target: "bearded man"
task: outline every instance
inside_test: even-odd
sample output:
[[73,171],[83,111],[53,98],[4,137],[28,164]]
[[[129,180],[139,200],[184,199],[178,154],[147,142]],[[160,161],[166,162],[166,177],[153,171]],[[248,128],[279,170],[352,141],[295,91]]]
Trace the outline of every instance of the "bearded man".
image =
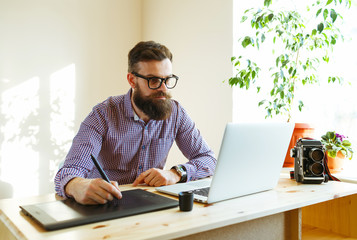
[[[79,131],[75,137],[64,163],[55,176],[55,190],[59,196],[73,198],[81,204],[103,204],[116,198],[120,199],[122,195],[119,189],[118,185],[133,183],[133,187],[139,184],[146,184],[150,186],[160,186],[195,180],[213,175],[216,164],[216,160],[214,154],[200,134],[194,123],[180,104],[171,98],[170,90],[176,86],[179,78],[172,73],[172,54],[167,47],[152,41],[140,42],[128,53],[128,67],[127,80],[131,87],[127,94],[109,98],[96,106],[81,124]],[[163,171],[169,151],[174,141],[188,161]],[[105,182],[91,160],[91,155],[97,158],[111,182]]]

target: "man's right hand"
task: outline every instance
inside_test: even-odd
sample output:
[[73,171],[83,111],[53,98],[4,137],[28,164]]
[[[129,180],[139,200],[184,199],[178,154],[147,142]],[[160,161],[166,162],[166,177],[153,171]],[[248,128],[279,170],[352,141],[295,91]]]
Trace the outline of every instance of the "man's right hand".
[[111,184],[100,178],[94,179],[88,179],[77,177],[69,181],[65,187],[66,194],[73,197],[77,202],[82,204],[89,205],[100,204],[104,204],[114,199],[114,197],[120,199],[123,197],[119,189],[117,182],[111,180]]

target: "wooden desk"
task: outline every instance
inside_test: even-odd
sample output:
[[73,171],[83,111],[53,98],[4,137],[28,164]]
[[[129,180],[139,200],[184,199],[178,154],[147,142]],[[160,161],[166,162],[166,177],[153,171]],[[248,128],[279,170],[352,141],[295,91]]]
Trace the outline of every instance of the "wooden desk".
[[[55,200],[55,195],[49,195],[20,199],[8,199],[0,201],[0,239],[34,239],[38,240],[63,239],[71,240],[76,239],[158,239],[186,238],[191,239],[211,239],[215,238],[226,239],[301,239],[302,219],[302,214],[307,214],[309,222],[312,226],[326,227],[327,219],[320,222],[321,213],[315,210],[326,211],[327,208],[334,212],[333,217],[338,217],[338,221],[345,217],[343,232],[328,225],[329,230],[357,238],[355,227],[357,222],[357,184],[337,182],[330,182],[326,184],[314,185],[299,184],[283,176],[279,181],[278,186],[273,190],[221,202],[210,205],[195,203],[193,211],[189,212],[181,212],[176,208],[124,218],[100,222],[56,231],[46,232],[29,218],[20,213],[19,205]],[[121,186],[122,190],[130,189],[132,186]],[[142,187],[154,192],[154,188]]]

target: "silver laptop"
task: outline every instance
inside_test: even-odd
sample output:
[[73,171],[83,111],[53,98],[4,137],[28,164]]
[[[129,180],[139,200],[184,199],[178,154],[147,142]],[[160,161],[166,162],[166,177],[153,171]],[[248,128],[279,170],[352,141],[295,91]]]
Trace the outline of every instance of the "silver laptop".
[[215,171],[213,177],[200,180],[159,187],[156,188],[157,191],[177,196],[179,192],[188,191],[193,191],[195,200],[199,202],[208,203],[212,203],[255,193],[273,189],[277,184],[294,128],[294,124],[284,123],[228,123],[226,126],[219,154]]

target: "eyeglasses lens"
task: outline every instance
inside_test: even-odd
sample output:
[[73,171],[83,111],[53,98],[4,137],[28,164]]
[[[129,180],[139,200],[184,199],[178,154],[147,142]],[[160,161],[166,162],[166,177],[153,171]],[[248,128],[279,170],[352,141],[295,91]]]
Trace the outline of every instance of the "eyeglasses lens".
[[[151,78],[149,82],[149,87],[153,89],[159,88],[161,85],[161,79],[157,78]],[[177,80],[175,77],[170,77],[165,81],[164,82],[167,88],[171,88],[175,87]]]
[[149,80],[149,87],[153,89],[159,88],[161,84],[161,80],[158,78],[153,78]]
[[173,77],[171,77],[166,80],[166,85],[168,88],[172,88],[175,87],[177,79]]

